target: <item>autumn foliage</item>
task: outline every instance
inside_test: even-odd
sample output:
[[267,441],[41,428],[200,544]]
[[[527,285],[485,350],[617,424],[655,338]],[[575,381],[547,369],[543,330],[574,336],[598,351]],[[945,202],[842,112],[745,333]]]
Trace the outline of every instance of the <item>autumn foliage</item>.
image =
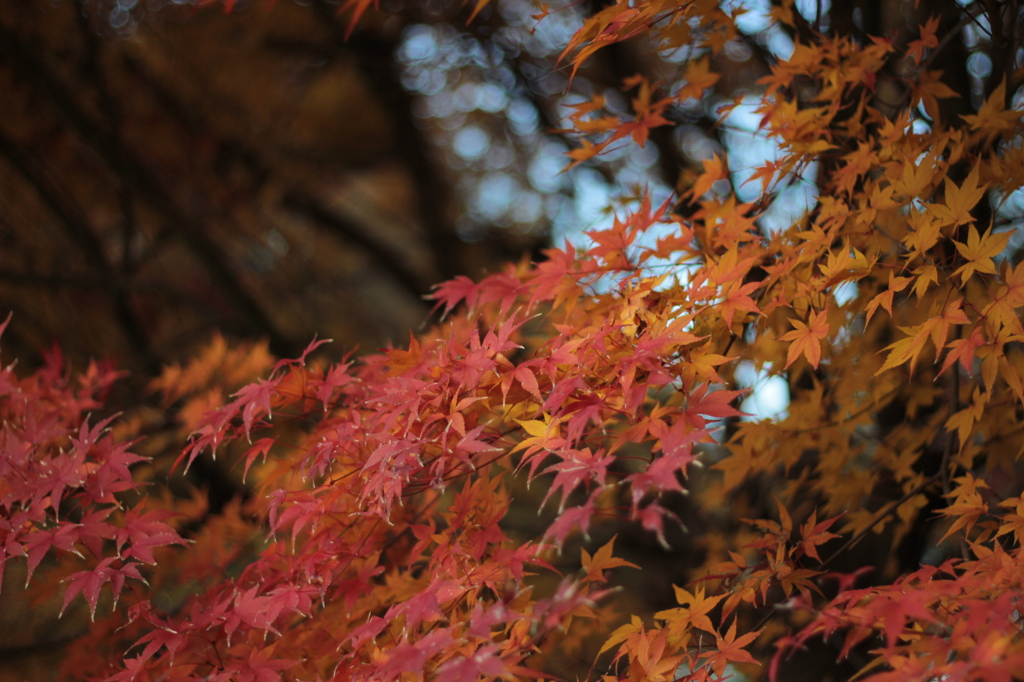
[[[781,153],[752,174],[761,197],[740,203],[726,154],[684,173],[672,198],[655,202],[642,189],[617,209],[613,226],[477,281],[462,277],[439,285],[433,293],[442,322],[402,347],[330,365],[317,359],[318,340],[299,359],[274,361],[262,346],[216,347],[189,365],[169,367],[151,384],[176,422],[173,471],[160,471],[143,460],[163,447],[148,443],[146,420],[133,411],[106,416],[103,399],[118,375],[100,364],[72,374],[57,356],[35,373],[9,365],[0,374],[0,568],[27,561],[30,584],[61,585],[65,607],[84,602],[95,624],[67,665],[73,676],[117,680],[472,680],[485,679],[714,680],[737,674],[783,678],[816,648],[838,662],[833,677],[858,671],[867,680],[1007,680],[1024,678],[1024,554],[1024,352],[1024,270],[1007,205],[1024,184],[1019,65],[1000,71],[975,112],[947,120],[940,103],[957,97],[931,63],[952,27],[926,16],[913,40],[833,35],[811,25],[786,1],[772,8],[772,20],[796,36],[795,48],[762,80],[757,115]],[[583,164],[616,144],[647,142],[652,129],[671,124],[671,110],[716,85],[715,56],[739,36],[734,16],[715,2],[644,1],[609,4],[586,19],[561,58],[571,72],[609,44],[640,37],[662,51],[690,49],[674,87],[630,78],[631,111],[615,113],[599,95],[568,115],[579,144],[566,163]],[[621,588],[646,568],[618,553],[615,534],[646,534],[670,552],[672,536],[689,538],[701,564],[674,587],[674,601],[647,612]],[[225,457],[244,475],[252,494],[209,514],[200,491],[188,497],[173,482],[198,459]],[[743,419],[740,364],[785,379],[791,398],[786,414],[762,421]],[[768,230],[761,219],[786,182],[804,181],[816,165],[817,203],[785,230]],[[1013,38],[1016,3],[968,13]],[[541,529],[530,536],[507,519],[520,504],[546,510]],[[353,1],[343,8],[358,17],[371,3]],[[681,529],[683,513],[701,525]]]

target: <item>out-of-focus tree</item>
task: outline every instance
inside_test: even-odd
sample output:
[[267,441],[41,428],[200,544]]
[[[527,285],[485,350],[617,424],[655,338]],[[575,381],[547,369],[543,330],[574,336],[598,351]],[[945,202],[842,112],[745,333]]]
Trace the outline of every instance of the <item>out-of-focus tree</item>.
[[509,54],[490,38],[462,36],[450,27],[466,18],[460,7],[415,7],[369,16],[350,38],[336,6],[321,2],[268,6],[198,7],[185,3],[89,1],[15,4],[0,22],[0,75],[5,93],[0,126],[3,219],[0,261],[0,306],[17,311],[20,322],[9,343],[27,358],[57,339],[74,358],[111,355],[132,370],[182,355],[217,328],[234,337],[268,338],[275,353],[294,353],[314,332],[371,349],[424,324],[428,310],[421,299],[433,283],[459,273],[478,273],[546,243],[551,212],[544,206],[568,196],[557,176],[558,151],[546,158],[534,192],[522,186],[546,126]]

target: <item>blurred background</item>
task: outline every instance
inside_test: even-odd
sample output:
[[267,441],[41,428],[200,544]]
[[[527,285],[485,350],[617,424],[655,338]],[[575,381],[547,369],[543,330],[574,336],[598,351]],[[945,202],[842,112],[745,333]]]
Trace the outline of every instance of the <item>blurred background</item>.
[[599,222],[615,188],[661,180],[682,161],[678,149],[621,149],[604,163],[562,174],[570,144],[558,134],[565,105],[606,87],[623,107],[617,79],[644,65],[606,64],[572,83],[554,61],[582,18],[583,6],[559,12],[537,26],[528,0],[497,2],[467,27],[468,11],[458,2],[391,3],[367,14],[348,38],[349,20],[329,1],[236,2],[232,9],[161,0],[59,0],[55,2],[8,2],[0,27],[0,258],[0,309],[13,310],[16,318],[4,338],[4,357],[31,361],[56,341],[73,360],[111,356],[119,366],[144,375],[206,343],[215,328],[230,338],[267,339],[276,355],[296,355],[315,336],[334,338],[337,348],[372,350],[390,341],[401,342],[428,321],[431,285],[459,274],[480,275]]
[[[742,184],[776,149],[758,132],[757,81],[813,27],[853,35],[908,36],[933,12],[944,13],[942,29],[961,25],[962,38],[947,45],[932,66],[946,70],[945,81],[971,98],[941,101],[949,120],[979,105],[992,66],[982,29],[985,15],[963,24],[970,3],[944,2],[928,9],[904,2],[798,0],[797,33],[769,20],[769,0],[726,0],[722,9],[736,12],[739,35],[710,66],[723,76],[713,91],[670,112],[673,125],[656,128],[644,149],[627,140],[596,160],[562,173],[576,141],[562,136],[572,105],[603,93],[610,114],[629,111],[621,81],[640,72],[666,90],[678,88],[687,54],[664,53],[640,38],[600,51],[573,80],[557,58],[584,18],[603,6],[593,0],[558,5],[542,22],[532,0],[493,0],[468,24],[472,8],[457,0],[382,0],[379,10],[369,9],[350,36],[350,15],[330,0],[238,0],[229,7],[193,0],[7,0],[0,24],[0,308],[16,316],[4,339],[4,357],[31,361],[56,341],[71,358],[110,357],[130,371],[149,375],[164,362],[185,357],[217,328],[229,338],[267,339],[275,355],[295,355],[316,335],[335,339],[339,352],[402,341],[428,321],[430,307],[423,298],[435,283],[459,274],[480,275],[601,225],[611,204],[647,185],[657,201],[692,182],[703,158],[727,150],[734,188],[741,202],[756,199],[761,183]],[[787,225],[814,202],[816,168],[772,188],[781,195],[761,222],[766,231]],[[735,100],[743,104],[725,119],[717,108]]]
[[[573,142],[561,136],[571,105],[603,93],[613,113],[628,109],[620,81],[638,72],[663,82],[679,71],[684,56],[664,56],[639,40],[601,53],[571,82],[556,58],[592,6],[573,3],[538,22],[530,0],[499,0],[467,25],[470,11],[457,0],[402,3],[392,0],[367,13],[349,37],[349,18],[328,0],[236,1],[231,9],[170,0],[59,0],[52,2],[9,2],[0,25],[0,262],[0,307],[16,313],[4,341],[4,356],[31,361],[56,341],[73,360],[112,356],[120,367],[145,374],[205,343],[215,328],[231,338],[265,338],[276,355],[296,355],[315,334],[336,339],[339,348],[371,350],[423,326],[431,310],[423,298],[435,283],[459,274],[476,276],[601,224],[615,195],[630,196],[645,184],[664,199],[684,168],[694,168],[728,141],[713,112],[717,97],[675,112],[678,126],[660,128],[645,149],[626,142],[598,161],[562,174]],[[792,44],[779,28],[758,36],[769,24],[763,13],[746,27],[754,38],[729,50],[722,92],[750,86],[767,71],[765,46],[785,52]],[[730,127],[750,137],[757,121],[743,120]]]

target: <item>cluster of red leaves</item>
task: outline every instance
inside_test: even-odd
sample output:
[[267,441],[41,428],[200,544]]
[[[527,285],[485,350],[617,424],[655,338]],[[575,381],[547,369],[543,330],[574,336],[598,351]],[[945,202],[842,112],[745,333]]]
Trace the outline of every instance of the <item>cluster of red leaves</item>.
[[1024,602],[1024,565],[1017,550],[1009,553],[997,544],[992,549],[975,545],[974,549],[981,558],[967,563],[951,559],[940,566],[929,566],[899,578],[892,584],[874,588],[847,590],[820,611],[813,621],[793,637],[779,638],[776,662],[814,637],[831,637],[838,629],[846,632],[840,655],[845,656],[860,642],[880,636],[884,644],[870,668],[885,666],[890,669],[864,677],[872,682],[889,682],[899,680],[938,679],[1006,681],[1017,678],[1024,667],[1024,653],[1019,642],[1021,634],[1017,625]]
[[[115,441],[108,429],[115,416],[92,424],[89,411],[102,407],[102,397],[119,374],[111,368],[94,363],[73,381],[57,349],[47,356],[47,365],[26,378],[18,378],[12,364],[0,370],[0,412],[2,416],[0,476],[0,579],[8,561],[23,557],[27,560],[27,583],[51,549],[86,559],[81,550],[90,551],[95,565],[68,576],[63,607],[79,594],[83,595],[94,618],[101,589],[109,583],[115,603],[129,580],[144,582],[139,567],[155,564],[154,551],[160,547],[186,543],[166,521],[171,514],[165,510],[147,510],[143,502],[122,512],[117,495],[138,488],[129,468],[143,459],[130,451],[131,443]],[[10,321],[10,316],[0,327],[0,335]]]

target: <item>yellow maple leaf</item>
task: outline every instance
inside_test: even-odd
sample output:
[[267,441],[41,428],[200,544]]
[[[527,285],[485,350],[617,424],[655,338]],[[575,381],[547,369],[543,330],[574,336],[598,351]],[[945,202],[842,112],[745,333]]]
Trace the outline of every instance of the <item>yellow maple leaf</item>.
[[871,318],[877,309],[879,305],[887,311],[891,317],[893,313],[892,309],[894,294],[903,290],[913,279],[909,277],[899,277],[895,276],[894,271],[889,271],[889,281],[887,289],[873,298],[868,304],[866,308],[866,324],[869,323]]
[[935,265],[929,264],[916,268],[912,273],[917,276],[914,286],[914,292],[917,296],[919,303],[927,290],[930,283],[938,284],[939,280],[938,271]]
[[970,323],[969,319],[961,308],[962,301],[957,300],[949,304],[942,316],[930,318],[920,325],[912,327],[900,327],[908,336],[895,342],[886,348],[890,352],[883,366],[876,372],[875,376],[887,370],[901,365],[909,360],[912,373],[925,344],[930,338],[937,350],[944,347],[948,333],[950,324],[962,325]]
[[907,260],[911,261],[918,256],[922,256],[937,243],[941,233],[939,221],[929,212],[920,212],[913,206],[908,216],[908,223],[912,230],[907,232],[906,236],[902,239],[902,243],[911,250],[907,256]]
[[945,185],[945,204],[929,205],[930,210],[940,219],[940,226],[951,225],[957,226],[968,223],[973,221],[970,211],[984,195],[987,185],[979,185],[979,171],[977,165],[970,173],[959,188],[947,177]]
[[980,236],[972,224],[969,228],[968,238],[966,244],[954,240],[954,245],[960,254],[967,262],[962,265],[954,272],[954,276],[960,274],[962,286],[975,272],[990,274],[996,273],[993,257],[999,255],[1005,247],[1013,233],[1009,231],[991,234],[991,228],[987,230],[984,236]]
[[994,90],[979,110],[977,115],[964,115],[960,116],[970,125],[972,130],[984,131],[986,138],[991,138],[1004,131],[1011,130],[1022,115],[1020,111],[1016,110],[1006,111],[1006,80],[1004,75],[1002,83]]
[[967,442],[974,425],[982,417],[988,397],[988,393],[982,393],[980,389],[976,387],[974,391],[972,403],[948,418],[945,424],[947,431],[957,430],[959,442],[961,451]]

